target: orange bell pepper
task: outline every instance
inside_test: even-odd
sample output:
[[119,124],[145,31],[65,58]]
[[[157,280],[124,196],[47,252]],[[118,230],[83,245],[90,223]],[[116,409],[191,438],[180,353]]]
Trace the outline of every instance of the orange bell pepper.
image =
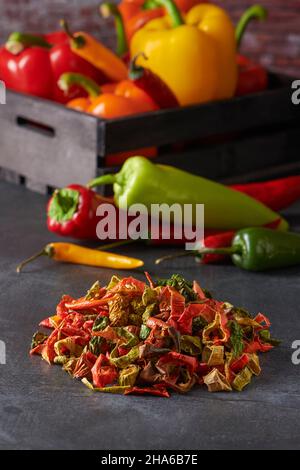
[[[114,91],[102,93],[100,87],[94,82],[81,74],[66,73],[61,76],[58,84],[61,89],[65,91],[75,84],[83,87],[88,94],[88,97],[75,99],[70,101],[66,106],[78,111],[90,113],[102,119],[113,119],[153,111],[159,109],[150,96],[145,92],[137,87],[129,80],[124,80],[114,86]],[[154,146],[149,148],[137,149],[130,151],[113,154],[106,156],[106,166],[113,166],[122,164],[128,158],[136,154],[142,154],[149,158],[157,156],[157,150]]]

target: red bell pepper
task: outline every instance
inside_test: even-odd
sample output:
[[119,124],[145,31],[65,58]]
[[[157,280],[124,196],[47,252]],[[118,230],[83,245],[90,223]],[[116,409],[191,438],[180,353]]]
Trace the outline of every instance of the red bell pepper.
[[16,91],[33,95],[48,99],[52,99],[61,103],[65,103],[78,96],[85,96],[85,92],[80,87],[74,87],[66,94],[61,91],[57,85],[57,81],[62,74],[66,72],[82,73],[100,84],[108,80],[102,72],[86,61],[72,52],[70,45],[70,40],[65,32],[56,32],[43,36],[37,36],[19,33],[13,33],[9,38],[5,46],[1,47],[0,52],[0,67],[1,79],[5,82],[7,87]]
[[[262,91],[264,91],[268,86],[268,74],[263,66],[242,55],[238,55],[237,60],[239,71],[239,76],[235,96],[241,96]],[[267,10],[263,7],[259,5],[255,5],[246,10],[246,11],[242,16],[236,28],[237,47],[240,48],[243,36],[249,23],[254,19],[262,21],[267,18]]]
[[96,239],[96,227],[98,220],[96,213],[98,206],[104,202],[112,202],[112,200],[100,197],[96,192],[79,185],[71,185],[66,188],[55,191],[48,204],[47,213],[47,225],[49,230],[62,236],[72,237],[78,239]]
[[[53,94],[53,82],[51,65],[49,57],[49,51],[51,47],[42,37],[27,35],[15,34],[11,35],[6,45],[1,47],[0,52],[0,67],[1,79],[5,82],[6,87],[20,92],[35,95],[44,98],[52,98]],[[33,47],[23,47],[29,45],[29,40]]]

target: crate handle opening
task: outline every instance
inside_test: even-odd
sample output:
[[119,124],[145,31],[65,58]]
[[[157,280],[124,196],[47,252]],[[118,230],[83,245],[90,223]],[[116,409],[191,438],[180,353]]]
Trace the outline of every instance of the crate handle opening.
[[49,137],[55,137],[56,133],[55,129],[52,127],[32,120],[21,116],[17,116],[16,121],[16,122],[18,126],[38,133]]

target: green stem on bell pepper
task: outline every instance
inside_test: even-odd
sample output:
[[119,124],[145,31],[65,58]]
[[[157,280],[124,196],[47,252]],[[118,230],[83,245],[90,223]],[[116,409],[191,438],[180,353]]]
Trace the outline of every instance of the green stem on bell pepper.
[[59,88],[64,92],[68,92],[70,88],[74,85],[82,87],[86,91],[90,97],[98,97],[101,93],[101,88],[91,79],[81,74],[77,73],[64,73],[59,79],[58,84]]
[[[174,27],[175,28],[184,24],[184,21],[180,12],[180,11],[177,6],[174,2],[173,0],[155,0],[155,4],[153,1],[153,5],[156,4],[158,8],[159,7],[164,7],[166,10],[170,18],[172,23],[172,27]],[[154,7],[152,6],[151,5],[150,9]]]
[[121,57],[125,55],[128,51],[128,46],[126,36],[125,29],[123,21],[122,16],[117,6],[117,5],[108,2],[104,2],[106,3],[101,4],[99,8],[102,17],[105,18],[112,16],[114,17],[116,30],[117,40],[117,54]]
[[9,37],[7,41],[5,46],[8,51],[16,55],[23,51],[25,47],[31,47],[35,46],[49,49],[53,46],[47,42],[43,37],[36,35],[28,34],[17,32],[13,32]]
[[197,257],[201,257],[207,254],[222,254],[231,256],[232,262],[237,266],[245,270],[254,271],[264,271],[272,269],[289,267],[290,266],[300,265],[300,234],[288,232],[283,232],[265,228],[258,228],[254,227],[238,231],[233,239],[231,247],[218,249],[208,248],[202,248],[198,250],[188,251],[177,254],[164,257],[156,260],[156,265],[166,260],[175,258],[179,256],[186,256],[193,255]]
[[268,12],[266,8],[260,5],[253,5],[245,11],[236,27],[236,34],[237,48],[239,49],[242,40],[245,32],[249,23],[254,19],[262,21],[266,20],[267,16],[268,16]]
[[147,0],[143,3],[142,8],[142,10],[149,10],[154,9],[158,7],[157,1],[155,0]]

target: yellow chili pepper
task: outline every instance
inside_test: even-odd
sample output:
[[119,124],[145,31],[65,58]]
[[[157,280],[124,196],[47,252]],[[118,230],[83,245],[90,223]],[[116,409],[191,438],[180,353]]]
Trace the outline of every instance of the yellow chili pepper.
[[62,20],[61,24],[64,29],[70,38],[70,41],[72,52],[84,59],[95,67],[104,72],[109,79],[116,82],[127,79],[128,73],[125,63],[114,53],[90,35],[84,32],[79,32],[72,34],[66,21]]
[[138,259],[128,257],[108,252],[92,249],[69,243],[49,243],[43,250],[21,263],[17,268],[18,273],[22,270],[25,265],[41,256],[47,256],[52,259],[68,263],[84,265],[98,267],[102,267],[118,269],[134,269],[144,265],[143,261]]
[[135,33],[132,39],[130,51],[132,58],[140,53],[137,64],[150,69],[164,80],[174,93],[182,106],[233,97],[236,88],[238,72],[236,61],[236,48],[235,29],[228,15],[223,9],[211,4],[201,4],[194,7],[187,13],[184,21],[178,9],[172,0],[156,0],[158,4],[166,8],[168,16],[150,21],[141,29]]

